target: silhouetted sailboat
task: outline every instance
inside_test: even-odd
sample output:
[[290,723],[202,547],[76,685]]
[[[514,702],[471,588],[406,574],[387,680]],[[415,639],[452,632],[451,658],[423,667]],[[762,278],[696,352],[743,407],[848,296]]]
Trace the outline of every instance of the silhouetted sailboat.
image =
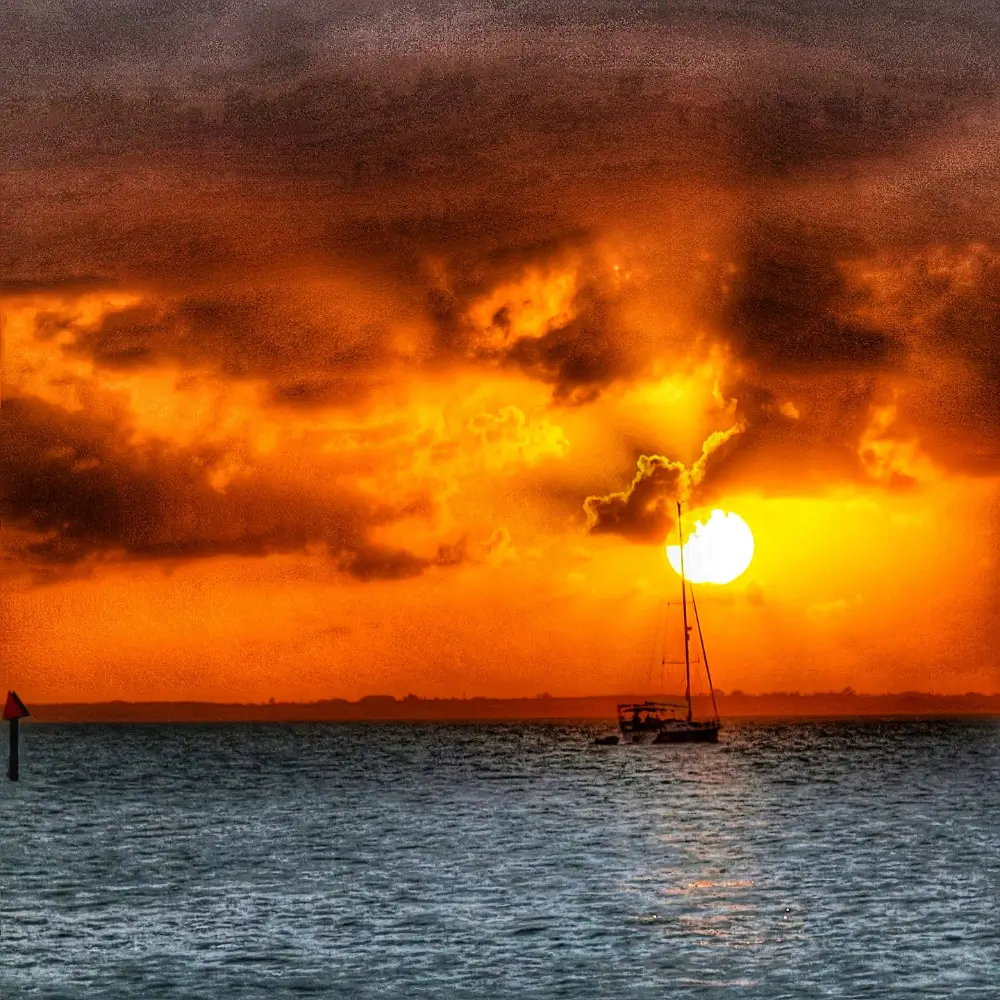
[[[684,543],[681,525],[681,503],[677,502],[681,589],[684,637],[685,702],[681,704],[648,701],[640,703],[617,705],[619,728],[625,743],[651,743],[656,744],[698,742],[717,742],[720,723],[701,625],[693,590],[690,596],[712,705],[713,715],[709,720],[694,720],[692,696],[690,643],[692,627],[688,623],[688,590],[684,570]],[[685,710],[684,717],[678,717],[678,710]]]

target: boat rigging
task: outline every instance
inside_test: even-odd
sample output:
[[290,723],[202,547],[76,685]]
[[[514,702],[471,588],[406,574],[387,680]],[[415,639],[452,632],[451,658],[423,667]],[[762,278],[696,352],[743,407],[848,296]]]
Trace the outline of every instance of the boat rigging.
[[[619,728],[623,742],[657,744],[691,742],[717,742],[721,726],[701,623],[693,588],[690,596],[695,625],[689,625],[687,582],[684,571],[684,544],[681,521],[681,503],[677,501],[677,509],[680,556],[681,600],[683,625],[685,677],[685,699],[683,704],[648,701],[617,706]],[[697,629],[701,654],[700,661],[704,666],[712,705],[712,717],[705,720],[695,720],[693,707],[691,676],[691,631]],[[678,710],[684,710],[684,718],[678,718]]]

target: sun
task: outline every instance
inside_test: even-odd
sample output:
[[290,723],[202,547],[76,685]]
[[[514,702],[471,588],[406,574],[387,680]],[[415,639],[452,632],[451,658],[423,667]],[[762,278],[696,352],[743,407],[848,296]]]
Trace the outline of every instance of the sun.
[[[692,583],[728,584],[742,575],[750,565],[754,552],[754,538],[748,524],[737,514],[716,509],[711,512],[707,525],[698,520],[694,531],[684,544],[684,577]],[[667,545],[666,553],[670,566],[680,575],[680,545]]]

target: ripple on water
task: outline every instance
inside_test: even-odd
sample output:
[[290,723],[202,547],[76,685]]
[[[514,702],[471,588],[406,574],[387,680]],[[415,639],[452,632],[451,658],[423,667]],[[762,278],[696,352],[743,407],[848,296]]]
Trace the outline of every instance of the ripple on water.
[[4,786],[0,799],[3,877],[1,993],[3,997],[197,996],[236,997],[324,996],[571,997],[995,997],[1000,965],[996,917],[1000,847],[1000,800],[994,784],[1000,758],[1000,726],[993,721],[870,723],[732,725],[718,747],[592,748],[593,726],[298,725],[294,726],[26,726],[21,784]]

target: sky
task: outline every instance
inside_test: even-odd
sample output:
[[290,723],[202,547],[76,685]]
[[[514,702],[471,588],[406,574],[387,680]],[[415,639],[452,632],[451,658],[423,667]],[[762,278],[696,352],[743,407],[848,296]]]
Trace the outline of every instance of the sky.
[[664,556],[683,500],[685,533],[716,508],[740,514],[755,534],[755,560],[733,584],[696,587],[715,683],[725,690],[1000,691],[1000,114],[996,78],[1000,16],[990,4],[552,3],[375,5],[367,2],[13,2],[0,12],[6,55],[0,70],[0,302],[4,346],[0,452],[0,679],[29,702],[122,699],[301,700],[380,693],[428,697],[574,695],[677,688],[655,645],[680,584]]

